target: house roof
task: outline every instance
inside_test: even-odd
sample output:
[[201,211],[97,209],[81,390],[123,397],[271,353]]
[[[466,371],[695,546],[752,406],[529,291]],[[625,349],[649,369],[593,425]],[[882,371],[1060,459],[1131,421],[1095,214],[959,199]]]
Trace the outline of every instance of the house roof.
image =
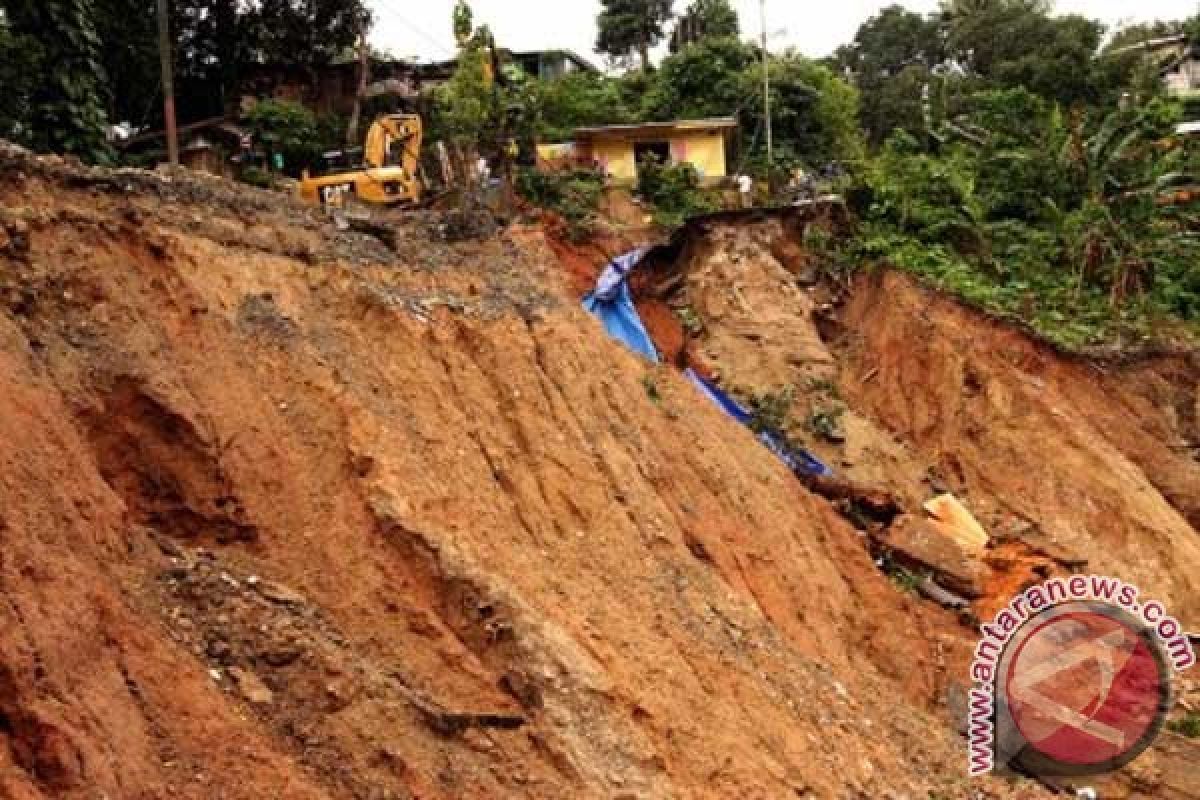
[[588,59],[571,50],[561,49],[550,49],[548,50],[516,51],[510,51],[512,56],[516,58],[522,58],[556,56],[560,56],[571,62],[579,69],[589,72],[600,72]]
[[1152,51],[1177,46],[1185,43],[1188,38],[1186,34],[1181,33],[1163,37],[1150,39],[1121,47],[1111,51],[1110,55],[1119,55],[1140,50]]
[[737,119],[731,117],[723,117],[695,120],[686,120],[578,128],[574,131],[575,138],[621,138],[646,134],[676,132],[681,131],[714,130],[731,131],[738,127]]

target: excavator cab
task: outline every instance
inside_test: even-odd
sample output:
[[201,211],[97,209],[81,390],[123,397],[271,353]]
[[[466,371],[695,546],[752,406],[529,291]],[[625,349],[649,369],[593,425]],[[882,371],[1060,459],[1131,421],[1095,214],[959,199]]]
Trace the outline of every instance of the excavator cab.
[[[353,201],[386,206],[416,205],[421,202],[423,189],[419,176],[420,153],[423,131],[422,119],[416,115],[393,114],[377,118],[368,131],[358,168],[335,168],[324,174],[312,177],[306,172],[299,184],[299,194],[305,202],[340,208]],[[327,154],[326,162],[332,165],[345,162],[347,152]]]

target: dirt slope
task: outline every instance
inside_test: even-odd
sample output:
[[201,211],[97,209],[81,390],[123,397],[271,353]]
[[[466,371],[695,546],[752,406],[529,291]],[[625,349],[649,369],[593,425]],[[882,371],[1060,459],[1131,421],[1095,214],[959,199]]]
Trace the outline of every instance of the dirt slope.
[[[1018,591],[1053,574],[1088,572],[1118,576],[1165,603],[1189,631],[1200,631],[1200,535],[1197,530],[1200,495],[1200,362],[1195,355],[1146,356],[1120,364],[1066,357],[1007,324],[1000,323],[890,271],[862,275],[846,286],[811,276],[811,257],[796,259],[797,220],[750,219],[696,226],[674,262],[655,264],[641,303],[667,303],[697,331],[684,346],[695,364],[744,398],[773,397],[781,401],[789,432],[853,485],[892,497],[907,515],[872,527],[873,549],[884,559],[905,555],[904,525],[920,518],[925,500],[950,490],[966,503],[993,537],[987,551],[967,564],[954,552],[904,567],[933,570],[939,581],[966,594],[976,619],[988,619]],[[1200,797],[1200,784],[1193,772],[1200,748],[1182,737],[1169,736],[1104,789],[1114,797]],[[962,681],[977,634],[970,625],[948,625],[918,609],[919,628],[938,632],[939,669],[923,668],[935,682],[908,686],[910,699],[939,708]],[[1195,669],[1180,680],[1180,712],[1195,708]]]
[[[907,510],[915,510],[937,490],[957,492],[993,533],[1046,550],[1061,562],[1119,575],[1167,602],[1191,630],[1200,627],[1200,537],[1197,532],[1200,479],[1198,409],[1200,401],[1200,361],[1194,356],[1145,357],[1127,364],[1092,362],[1064,357],[1009,325],[992,320],[942,295],[920,289],[900,273],[882,272],[860,277],[842,293],[802,280],[778,257],[780,241],[796,238],[778,220],[712,226],[688,246],[677,267],[687,278],[669,301],[700,319],[703,329],[691,344],[699,365],[745,397],[792,392],[790,430],[851,479],[895,493]],[[984,586],[988,601],[1008,594],[1032,573],[1009,573],[998,562],[995,577],[1010,579],[1007,585]],[[825,436],[820,417],[838,421],[838,436]]]
[[1034,786],[964,782],[964,751],[946,718],[929,713],[945,684],[944,636],[954,617],[895,590],[875,568],[855,531],[822,499],[801,488],[748,434],[714,412],[672,368],[648,369],[581,313],[539,231],[515,229],[484,242],[447,243],[443,218],[415,216],[390,243],[344,233],[278,197],[189,178],[91,172],[7,152],[0,166],[4,237],[0,244],[0,410],[0,796],[18,798],[695,798],[1039,796]]

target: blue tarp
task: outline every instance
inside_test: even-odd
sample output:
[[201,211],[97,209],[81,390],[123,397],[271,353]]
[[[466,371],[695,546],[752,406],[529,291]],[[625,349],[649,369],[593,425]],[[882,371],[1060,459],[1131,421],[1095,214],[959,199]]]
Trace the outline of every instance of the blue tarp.
[[[595,290],[584,298],[583,307],[601,320],[608,334],[656,364],[659,360],[658,353],[639,316],[628,287],[628,275],[637,266],[648,251],[644,249],[638,249],[614,259],[605,269],[598,280]],[[825,476],[832,475],[832,470],[805,450],[791,446],[782,434],[768,431],[758,434],[759,440],[788,466],[792,473]],[[743,425],[749,426],[752,415],[718,387],[702,377],[691,368],[685,374],[708,398],[728,415]]]
[[639,316],[631,296],[627,281],[628,274],[632,271],[646,254],[647,250],[639,249],[614,259],[606,268],[598,280],[596,289],[584,298],[583,307],[601,320],[609,335],[655,363],[659,361],[658,353]]
[[[795,474],[829,476],[833,474],[832,470],[809,452],[793,446],[778,432],[766,431],[758,434],[759,441],[776,455]],[[702,377],[691,368],[684,373],[709,399],[729,416],[744,425],[749,425],[753,415],[741,406],[731,397],[714,384]]]

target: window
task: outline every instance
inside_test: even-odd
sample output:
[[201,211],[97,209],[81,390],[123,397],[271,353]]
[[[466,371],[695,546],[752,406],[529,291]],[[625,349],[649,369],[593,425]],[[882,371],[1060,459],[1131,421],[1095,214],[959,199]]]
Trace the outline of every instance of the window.
[[668,142],[662,141],[660,142],[635,142],[634,148],[635,161],[639,164],[643,162],[647,157],[653,157],[661,164],[666,164],[670,162],[670,146]]

